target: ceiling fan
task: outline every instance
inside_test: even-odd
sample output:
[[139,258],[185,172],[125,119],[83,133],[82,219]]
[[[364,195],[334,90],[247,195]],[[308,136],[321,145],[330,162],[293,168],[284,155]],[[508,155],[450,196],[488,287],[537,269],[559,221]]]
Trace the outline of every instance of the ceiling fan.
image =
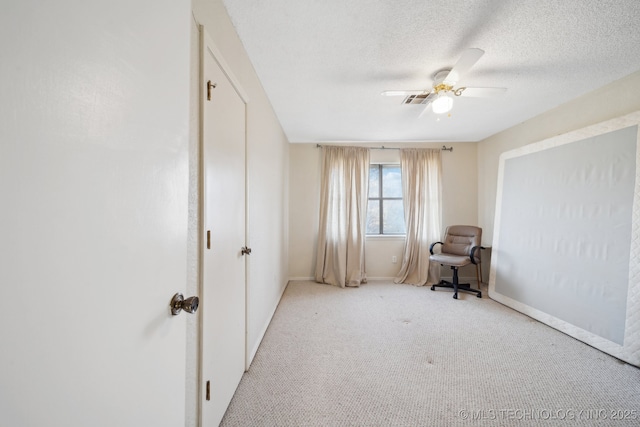
[[447,113],[453,108],[453,96],[478,97],[486,97],[495,96],[504,93],[508,89],[493,87],[489,88],[485,87],[455,87],[457,83],[461,78],[480,58],[484,54],[483,50],[476,48],[466,49],[453,67],[454,68],[440,70],[433,75],[434,80],[432,89],[401,91],[395,90],[385,91],[380,94],[386,96],[404,96],[403,104],[422,104],[426,107],[420,115],[421,116],[428,110],[429,104],[434,113],[439,114]]

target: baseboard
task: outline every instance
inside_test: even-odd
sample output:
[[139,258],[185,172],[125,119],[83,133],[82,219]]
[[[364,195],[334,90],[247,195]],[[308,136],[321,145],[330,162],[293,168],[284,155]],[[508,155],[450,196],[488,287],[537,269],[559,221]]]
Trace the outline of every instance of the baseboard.
[[[315,281],[315,277],[291,277],[290,276],[289,281]],[[394,277],[367,277],[367,280],[373,280],[388,281],[392,281],[396,278]]]
[[[473,285],[477,285],[477,277],[473,276],[469,276],[471,277],[459,277],[459,283],[460,283],[464,284],[469,283],[473,286]],[[452,276],[441,276],[441,280],[449,281],[450,283],[453,279]]]
[[[474,288],[477,284],[477,277],[459,277],[459,283],[465,284],[469,283]],[[396,277],[368,277],[367,280],[370,281],[389,281],[393,282]],[[442,276],[440,280],[445,280],[450,282],[454,279],[451,277],[446,277]]]
[[248,370],[256,354],[270,324],[289,282],[288,280],[281,289],[279,298],[278,298],[276,303],[272,309],[267,321],[266,321],[264,326],[259,335],[259,338],[256,343],[254,347],[248,355],[248,359],[246,363],[245,369]]
[[[459,277],[459,283],[471,283],[472,285],[477,284],[477,278],[474,276],[467,277]],[[367,280],[374,281],[393,281],[396,277],[367,277]],[[292,281],[315,281],[315,278],[311,277],[291,277],[287,280]],[[452,281],[452,276],[441,276],[441,280]]]

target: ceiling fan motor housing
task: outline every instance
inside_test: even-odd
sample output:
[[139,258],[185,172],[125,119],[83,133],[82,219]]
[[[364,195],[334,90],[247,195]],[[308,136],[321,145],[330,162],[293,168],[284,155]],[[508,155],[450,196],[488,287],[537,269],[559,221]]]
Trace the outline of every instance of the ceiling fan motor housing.
[[452,69],[444,69],[437,72],[433,75],[433,86],[436,86],[444,82],[444,80],[449,74],[451,70]]

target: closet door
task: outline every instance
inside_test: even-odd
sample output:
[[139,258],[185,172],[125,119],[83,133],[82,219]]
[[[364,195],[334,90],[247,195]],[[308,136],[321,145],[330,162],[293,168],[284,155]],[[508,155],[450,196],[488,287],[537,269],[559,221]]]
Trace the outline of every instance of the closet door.
[[245,103],[221,65],[205,36],[203,36],[203,107],[203,217],[204,247],[202,251],[203,272],[202,339],[202,425],[211,426],[219,424],[244,372],[245,366],[246,318],[246,256],[243,250],[245,243]]

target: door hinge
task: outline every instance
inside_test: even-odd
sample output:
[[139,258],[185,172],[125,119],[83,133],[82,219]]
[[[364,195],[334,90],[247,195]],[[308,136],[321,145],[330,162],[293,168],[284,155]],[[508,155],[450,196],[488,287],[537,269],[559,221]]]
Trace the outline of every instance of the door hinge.
[[207,238],[206,245],[207,249],[211,249],[211,231],[209,230],[207,230]]
[[210,79],[207,83],[207,100],[209,100],[210,101],[212,97],[212,89],[215,89],[217,85],[216,83],[212,83]]
[[212,400],[210,398],[210,381],[207,381],[206,384],[206,400],[208,401]]

